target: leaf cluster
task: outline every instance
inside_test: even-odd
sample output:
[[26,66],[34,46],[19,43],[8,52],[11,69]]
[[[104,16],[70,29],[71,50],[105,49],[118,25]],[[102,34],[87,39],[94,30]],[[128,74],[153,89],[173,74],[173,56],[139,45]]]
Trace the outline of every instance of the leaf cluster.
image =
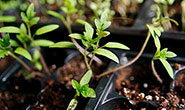
[[3,58],[8,55],[8,51],[11,51],[13,49],[9,48],[10,42],[10,37],[8,33],[5,37],[4,35],[4,38],[0,38],[0,58]]

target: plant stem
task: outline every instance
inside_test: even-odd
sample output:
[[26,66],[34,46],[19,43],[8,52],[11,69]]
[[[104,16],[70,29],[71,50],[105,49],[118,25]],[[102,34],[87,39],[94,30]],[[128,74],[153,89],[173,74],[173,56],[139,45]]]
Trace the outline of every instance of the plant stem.
[[88,63],[87,54],[86,56],[87,49],[87,47],[84,51],[85,55],[84,53],[84,58],[86,66],[87,66],[88,70],[91,70],[91,68],[89,64]]
[[142,54],[149,40],[150,36],[151,36],[149,30],[148,33],[144,43],[141,49],[135,58],[133,59],[129,62],[124,65],[122,65],[108,71],[104,72],[97,76],[95,77],[100,78],[103,76],[111,73],[119,70],[123,68],[127,67],[135,62]]
[[[74,38],[71,38],[71,40],[76,47],[77,47],[78,51],[82,54],[84,53],[84,48],[81,47]],[[67,19],[67,23],[65,22],[64,26],[65,25],[66,26],[69,33],[70,34],[72,34],[71,24],[67,24],[69,23],[71,23],[69,15],[66,16],[68,16]],[[93,58],[97,63],[102,64],[103,63],[98,57],[94,56],[91,54],[89,54],[88,57],[92,58],[93,56]],[[88,54],[90,52],[87,51],[86,53]]]
[[159,82],[162,84],[163,81],[162,80],[158,74],[157,73],[155,69],[154,63],[153,59],[151,62],[152,72]]
[[8,52],[9,55],[11,56],[23,65],[23,66],[27,71],[31,73],[32,71],[32,70],[27,64],[14,54],[12,52]]
[[32,37],[31,36],[31,32],[30,27],[27,23],[28,32],[28,36],[31,41],[38,51],[40,55],[40,60],[43,66],[43,68],[46,74],[50,74],[50,72],[47,65],[41,52],[40,51],[40,50],[36,44],[35,43]]

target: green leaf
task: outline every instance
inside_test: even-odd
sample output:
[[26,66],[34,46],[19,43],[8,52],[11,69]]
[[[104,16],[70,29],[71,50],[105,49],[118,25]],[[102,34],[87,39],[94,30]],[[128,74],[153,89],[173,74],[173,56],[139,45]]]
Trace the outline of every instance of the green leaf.
[[90,89],[87,85],[86,87],[82,87],[81,92],[82,96],[86,98],[87,97],[95,98],[96,96],[95,92],[91,87]]
[[8,47],[10,44],[10,38],[9,34],[5,34],[7,35],[2,39],[1,43],[0,43],[2,47]]
[[36,17],[32,18],[30,22],[30,26],[32,26],[38,23],[40,19],[40,17]]
[[29,20],[23,11],[22,13],[21,11],[21,17],[24,22],[28,22]]
[[72,42],[66,41],[60,41],[62,42],[58,42],[50,46],[50,48],[76,48],[76,47]]
[[34,42],[37,46],[46,47],[50,46],[54,44],[54,42],[49,40],[43,39],[37,39],[39,40],[34,40]]
[[85,29],[86,33],[85,37],[87,37],[87,40],[91,40],[93,36],[94,32],[94,30],[90,24],[88,23],[85,24]]
[[72,34],[69,35],[69,36],[76,39],[82,39],[83,37],[83,35],[76,33]]
[[77,99],[72,99],[69,104],[67,108],[67,110],[75,110],[76,107],[78,103]]
[[15,52],[14,50],[15,53],[25,57],[26,58],[31,61],[32,59],[30,53],[25,49],[21,47],[17,47],[19,48],[16,48]]
[[41,63],[37,61],[36,63],[35,61],[35,66],[40,72],[42,69],[42,64]]
[[30,19],[36,14],[34,11],[34,4],[32,2],[27,9],[26,13],[29,20]]
[[106,21],[102,27],[103,30],[107,29],[111,24],[111,23],[112,22],[108,21],[107,22]]
[[12,16],[0,16],[0,22],[15,22],[16,21],[16,17]]
[[173,71],[171,65],[164,59],[160,58],[158,59],[160,60],[167,71],[170,77],[173,79],[173,74],[174,76]]
[[106,9],[102,14],[100,18],[100,22],[103,24],[106,20],[107,21],[108,14],[106,13],[108,13]]
[[76,80],[72,80],[72,87],[75,89],[80,89],[80,85]]
[[98,49],[94,51],[93,52],[93,53],[97,53],[96,54],[104,56],[116,62],[117,63],[119,63],[119,61],[116,55],[110,51],[105,49]]
[[153,26],[152,26],[148,24],[146,24],[147,27],[152,35],[153,39],[155,37],[154,30],[153,31]]
[[114,48],[122,49],[129,50],[129,48],[127,46],[120,43],[114,42],[108,42],[108,43],[103,46],[103,47]]
[[160,50],[161,46],[159,38],[157,36],[155,37],[154,38],[154,42],[157,49]]
[[16,41],[12,39],[10,39],[10,43],[12,47],[19,47],[20,46],[17,41]]
[[177,56],[174,52],[168,51],[167,50],[166,57],[168,58],[172,58]]
[[51,25],[44,26],[38,29],[37,30],[35,34],[37,35],[41,35],[47,33],[56,29],[59,28],[59,25],[53,24],[49,24]]
[[33,58],[34,60],[38,60],[40,58],[40,54],[39,50],[35,49],[34,53],[33,54]]
[[3,57],[8,56],[8,50],[4,50],[0,48],[0,58],[5,58]]
[[88,70],[85,74],[81,79],[80,82],[81,87],[82,86],[89,83],[90,80],[92,76],[92,70]]
[[50,15],[58,18],[63,22],[65,21],[64,17],[60,14],[54,11],[48,11],[46,12]]
[[12,26],[8,26],[0,28],[0,32],[7,33],[21,33],[21,30],[19,28]]
[[20,26],[21,31],[25,34],[27,34],[27,29],[25,24],[23,22]]
[[94,21],[95,23],[95,25],[98,31],[99,30],[101,29],[101,24],[99,20],[98,19],[94,19],[96,20]]
[[80,24],[84,25],[89,22],[86,21],[81,19],[76,19],[75,22]]

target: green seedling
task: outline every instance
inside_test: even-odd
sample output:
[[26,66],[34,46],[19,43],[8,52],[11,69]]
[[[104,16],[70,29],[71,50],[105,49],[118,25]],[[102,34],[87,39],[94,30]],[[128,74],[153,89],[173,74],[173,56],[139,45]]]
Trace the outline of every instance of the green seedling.
[[16,9],[20,4],[20,1],[18,0],[14,1],[16,0],[10,0],[6,1],[0,0],[0,22],[14,22],[16,19],[16,17],[12,16],[7,16],[9,15],[4,16],[3,13],[3,12],[8,10],[12,8],[12,9]]
[[[138,8],[136,8],[138,4],[141,4],[145,1],[143,0],[117,0],[116,6],[114,6],[116,11],[120,14],[123,20],[123,24],[126,25],[127,24],[127,20],[129,16],[130,17],[133,18],[135,13],[136,13],[137,9]],[[130,14],[128,17],[128,12]]]
[[182,31],[185,31],[185,0],[182,0],[181,3],[182,12],[181,15],[182,27]]
[[[2,33],[12,33],[16,34],[16,38],[18,39],[20,43],[19,43],[15,40],[11,39],[9,40],[11,44],[9,47],[10,48],[14,47],[15,48],[14,52],[7,52],[10,53],[5,55],[10,55],[17,59],[18,61],[18,57],[14,54],[11,53],[15,53],[22,56],[35,63],[37,69],[41,70],[43,66],[43,70],[48,74],[50,73],[48,68],[42,55],[40,51],[39,47],[47,47],[53,44],[54,44],[54,42],[44,39],[39,39],[35,40],[35,36],[43,35],[44,34],[54,30],[58,28],[59,26],[55,24],[52,24],[44,26],[36,30],[36,32],[32,35],[31,31],[31,27],[39,22],[40,18],[38,17],[34,17],[36,13],[34,11],[34,5],[32,4],[30,4],[26,11],[27,12],[21,12],[21,17],[24,23],[21,24],[20,27],[10,26],[8,26],[0,28],[0,32]],[[30,47],[34,47],[36,48],[33,54],[33,58],[28,50]],[[30,69],[26,69],[30,72],[32,70]],[[8,39],[10,37],[4,37]],[[25,67],[25,64],[22,65]],[[40,59],[41,63],[39,61]],[[6,35],[9,36],[8,34]],[[22,60],[21,62],[23,62]],[[20,59],[19,60],[20,62]]]
[[[175,1],[176,0],[154,0],[158,5],[160,8],[161,12],[161,16],[163,16],[167,18],[169,18],[168,10],[168,6],[173,5]],[[165,30],[170,30],[172,27],[171,23],[169,21],[164,23],[163,22],[163,26]],[[155,11],[155,7],[154,5],[154,9]]]
[[[94,39],[94,30],[90,24],[89,23],[85,23],[85,31],[83,34],[73,33],[69,35],[71,37],[75,39],[80,40],[85,47],[84,52],[80,51],[79,52],[83,55],[86,66],[88,70],[84,75],[80,81],[80,83],[74,80],[72,80],[72,85],[75,90],[76,88],[76,94],[74,98],[70,103],[67,110],[74,110],[76,107],[78,101],[77,101],[76,97],[81,95],[80,94],[84,97],[94,97],[96,96],[94,90],[91,88],[89,88],[88,84],[92,76],[92,74],[91,65],[93,61],[93,57],[95,57],[95,55],[101,55],[110,59],[118,63],[119,63],[119,61],[116,55],[106,48],[113,48],[124,49],[128,50],[130,49],[126,46],[120,43],[114,42],[109,42],[102,46],[99,45],[101,39],[108,36],[111,33],[107,31],[104,31],[111,25],[111,21],[107,21],[108,16],[107,11],[104,11],[102,15],[101,16],[100,21],[99,19],[95,19],[94,24],[95,22],[96,30],[96,35],[97,35]],[[50,48],[76,48],[76,47],[73,42],[65,41],[61,41],[50,46]],[[89,60],[88,58],[88,55],[91,54],[92,54],[92,58],[91,56]],[[93,49],[89,52],[86,51],[91,48]]]
[[115,11],[111,9],[111,3],[112,5],[111,0],[97,0],[91,1],[93,0],[89,1],[88,5],[89,3],[89,8],[93,11],[94,15],[91,19],[92,19],[92,21],[96,18],[97,18],[104,12],[102,11],[106,11],[104,10],[108,11],[108,19],[111,20],[112,20],[114,15],[115,15]]
[[162,17],[161,14],[160,9],[157,4],[156,6],[155,4],[156,10],[156,16],[152,19],[152,23],[150,24],[146,24],[146,26],[148,29],[148,33],[144,43],[140,51],[137,55],[136,57],[126,64],[113,69],[105,72],[97,76],[97,78],[99,78],[105,75],[119,70],[133,64],[134,62],[138,60],[138,59],[142,54],[147,44],[150,37],[151,36],[153,37],[156,48],[156,54],[155,52],[154,56],[151,61],[151,65],[152,67],[153,73],[161,84],[163,82],[155,70],[154,63],[155,60],[160,60],[166,70],[171,78],[173,79],[173,71],[171,65],[167,62],[167,58],[171,58],[176,56],[176,54],[170,51],[167,51],[167,48],[165,48],[161,50],[161,46],[159,38],[164,30],[162,26],[163,23],[171,21],[178,25],[178,23],[174,20],[167,17]]

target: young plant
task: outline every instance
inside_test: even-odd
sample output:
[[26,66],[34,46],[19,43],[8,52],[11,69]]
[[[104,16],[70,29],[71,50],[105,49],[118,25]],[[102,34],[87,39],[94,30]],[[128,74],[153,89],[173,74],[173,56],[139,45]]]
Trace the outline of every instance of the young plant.
[[107,10],[105,11],[108,11],[108,16],[109,14],[108,19],[111,20],[112,20],[114,15],[115,15],[115,11],[111,9],[111,3],[112,5],[111,0],[93,0],[95,1],[91,0],[88,4],[89,4],[89,8],[93,11],[94,15],[91,19],[94,20],[94,19],[99,17],[103,12],[103,11]]
[[[170,5],[174,5],[172,4],[176,1],[174,0],[153,0],[159,5],[161,12],[161,16],[163,16],[167,18],[169,18],[168,10],[168,6]],[[172,28],[171,23],[170,22],[167,22],[163,23],[163,26],[165,30],[168,30]]]
[[140,51],[137,55],[136,57],[126,64],[113,69],[105,72],[97,76],[97,78],[99,78],[105,75],[119,70],[123,68],[125,68],[132,64],[136,61],[138,60],[138,59],[142,54],[147,44],[150,37],[151,36],[153,37],[156,48],[156,52],[154,56],[151,61],[151,65],[152,67],[153,73],[156,77],[160,83],[162,83],[162,79],[159,76],[155,70],[154,64],[154,60],[160,60],[164,67],[167,71],[170,77],[173,79],[173,72],[172,68],[168,62],[167,63],[167,58],[171,58],[176,56],[176,54],[170,51],[167,51],[167,48],[161,50],[161,46],[159,38],[164,30],[162,26],[163,23],[166,22],[172,21],[173,22],[177,25],[179,24],[174,20],[167,17],[162,17],[161,14],[160,9],[158,5],[155,5],[156,11],[156,18],[155,16],[152,20],[152,24],[146,24],[146,26],[148,29],[148,33],[144,43]]
[[[51,11],[51,10],[47,12],[48,14],[60,19],[63,22],[67,29],[70,35],[71,33],[72,35],[72,29],[71,27],[74,22],[77,22],[83,24],[87,23],[86,21],[79,19],[75,19],[75,20],[70,17],[78,11],[78,9],[76,7],[77,2],[75,1],[77,0],[64,0],[64,6],[61,7],[62,12],[64,12],[65,16],[62,15],[54,11]],[[84,53],[85,50],[83,49],[73,37],[71,37],[71,40],[75,46],[76,46],[80,53]],[[94,59],[95,61],[101,64],[103,62],[100,59],[95,56],[93,57]],[[92,54],[91,53],[87,55],[90,57],[92,57]],[[90,53],[87,50],[85,51],[88,53]]]
[[182,12],[181,15],[182,27],[182,31],[185,31],[185,0],[182,0],[181,3]]
[[[10,26],[8,26],[0,28],[0,32],[3,33],[12,33],[16,34],[16,38],[18,39],[21,44],[20,44],[15,40],[11,39],[5,41],[9,41],[11,42],[11,46],[8,48],[15,47],[15,51],[11,53],[9,48],[8,54],[4,54],[6,55],[10,55],[17,59],[19,62],[20,60],[20,59],[18,60],[18,57],[14,54],[13,53],[23,56],[29,60],[30,60],[36,64],[37,69],[41,70],[43,65],[43,71],[44,69],[45,73],[49,74],[50,72],[40,51],[39,47],[47,47],[54,43],[53,42],[48,40],[43,39],[39,39],[35,40],[35,36],[41,35],[54,30],[58,28],[59,26],[55,24],[51,24],[46,26],[44,26],[36,30],[36,32],[32,35],[31,31],[31,27],[39,22],[40,18],[38,17],[34,17],[36,13],[34,11],[34,5],[32,4],[30,4],[26,11],[26,13],[22,12],[21,13],[21,17],[24,22],[24,23],[21,24],[20,27]],[[30,52],[28,51],[29,47],[35,47],[33,58],[31,56]],[[9,39],[8,34],[7,35],[5,38],[2,39]],[[30,72],[32,70],[30,69],[26,69]],[[24,66],[25,68],[25,64],[22,63]],[[39,61],[40,58],[41,64]],[[22,60],[21,62],[23,62]]]
[[[72,100],[71,101],[67,109],[68,110],[74,110],[76,107],[78,102],[76,97],[81,95],[84,97],[94,97],[96,96],[94,90],[91,88],[89,88],[89,82],[92,76],[93,72],[91,68],[91,65],[93,61],[93,57],[96,55],[101,55],[106,57],[118,63],[119,63],[119,61],[116,55],[107,49],[105,48],[113,48],[124,49],[128,50],[130,49],[126,46],[120,43],[114,42],[109,42],[102,46],[99,45],[101,39],[108,36],[111,33],[107,31],[104,31],[111,25],[111,21],[107,21],[108,16],[107,11],[104,11],[102,15],[101,16],[100,21],[99,19],[95,19],[94,24],[95,22],[96,30],[96,35],[97,35],[94,39],[93,34],[94,36],[94,30],[90,24],[86,23],[85,24],[85,31],[83,34],[73,33],[69,35],[71,37],[75,39],[80,40],[85,47],[84,52],[81,52],[82,56],[83,55],[86,66],[88,70],[84,75],[80,81],[80,83],[74,80],[72,80],[72,85],[75,90],[76,88],[76,94]],[[52,48],[76,48],[73,42],[66,41],[62,41],[49,46]],[[91,54],[92,54],[92,58],[91,56],[89,60],[88,58],[88,55]],[[91,51],[87,53],[87,50],[89,50],[92,49]]]

